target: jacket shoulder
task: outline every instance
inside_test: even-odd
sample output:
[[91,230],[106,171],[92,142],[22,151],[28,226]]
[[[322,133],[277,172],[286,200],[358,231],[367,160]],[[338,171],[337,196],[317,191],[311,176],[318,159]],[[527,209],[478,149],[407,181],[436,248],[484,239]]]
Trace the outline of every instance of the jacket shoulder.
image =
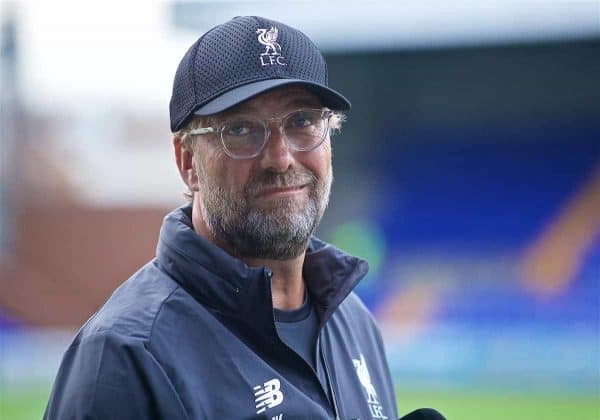
[[71,346],[64,355],[44,415],[44,420],[77,419],[138,419],[187,418],[184,407],[170,379],[162,367],[145,347],[142,340],[118,335],[108,331],[100,331]]
[[367,322],[376,328],[376,323],[374,318],[372,314],[361,299],[355,292],[351,292],[338,307],[338,311],[346,317],[351,317],[354,321],[359,322]]
[[342,330],[351,332],[350,335],[364,344],[369,343],[369,346],[383,357],[384,351],[384,344],[380,329],[373,315],[363,302],[358,295],[353,292],[351,292],[333,314],[331,321],[339,326]]
[[121,419],[188,418],[170,379],[162,366],[148,349],[148,344],[155,321],[159,317],[163,305],[179,287],[152,261],[143,267],[114,291],[107,301],[86,323],[80,330],[66,352],[61,363],[44,416],[45,420],[72,418],[117,418]]
[[126,338],[148,340],[151,334],[154,322],[160,312],[165,301],[179,288],[178,284],[160,269],[154,259],[144,266],[118,287],[108,299],[100,308],[84,325],[78,333],[74,343],[88,339],[99,333],[108,332]]

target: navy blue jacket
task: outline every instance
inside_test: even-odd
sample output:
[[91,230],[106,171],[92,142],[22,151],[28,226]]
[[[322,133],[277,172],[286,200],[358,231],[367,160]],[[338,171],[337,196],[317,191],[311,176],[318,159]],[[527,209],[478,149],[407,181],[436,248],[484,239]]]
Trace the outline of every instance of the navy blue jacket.
[[397,418],[394,392],[380,334],[370,314],[352,290],[368,269],[366,263],[314,238],[310,242],[303,269],[303,275],[320,322],[318,368],[325,370],[333,397],[331,401],[313,369],[297,354],[283,343],[277,334],[273,316],[269,268],[251,268],[195,233],[191,228],[191,207],[182,207],[164,218],[155,258],[122,284],[80,330],[64,356],[44,415],[45,419],[297,419],[323,419],[337,416],[341,419]]

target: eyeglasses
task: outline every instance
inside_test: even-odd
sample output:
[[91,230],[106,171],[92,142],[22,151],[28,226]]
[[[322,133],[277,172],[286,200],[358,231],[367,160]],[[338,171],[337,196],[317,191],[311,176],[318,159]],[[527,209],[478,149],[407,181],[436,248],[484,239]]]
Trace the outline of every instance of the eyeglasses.
[[322,144],[329,129],[329,122],[334,113],[330,110],[305,108],[293,111],[283,116],[264,120],[252,115],[238,115],[216,126],[199,128],[190,131],[190,135],[202,135],[210,133],[219,133],[225,153],[233,159],[247,159],[256,157],[262,152],[270,135],[270,121],[279,121],[280,130],[291,149],[298,151],[310,151]]

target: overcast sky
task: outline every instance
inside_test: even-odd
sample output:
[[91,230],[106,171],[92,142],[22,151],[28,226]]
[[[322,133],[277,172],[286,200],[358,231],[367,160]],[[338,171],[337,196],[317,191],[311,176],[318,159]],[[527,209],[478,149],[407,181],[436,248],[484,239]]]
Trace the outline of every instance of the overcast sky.
[[20,27],[21,74],[26,101],[35,107],[78,106],[107,102],[131,105],[141,110],[162,111],[168,104],[173,77],[178,62],[190,44],[205,30],[236,15],[254,14],[272,17],[298,27],[314,38],[320,47],[327,50],[343,48],[418,48],[433,46],[512,42],[522,40],[559,39],[600,34],[600,0],[501,0],[490,2],[475,0],[416,0],[412,1],[374,0],[330,0],[323,2],[312,0],[277,2],[250,0],[205,0],[195,7],[185,3],[179,17],[190,30],[174,29],[171,2],[152,0],[88,1],[42,0],[0,1],[0,13],[5,14],[9,4],[15,6]]
[[[169,23],[168,3],[152,1],[106,1],[98,2],[76,1],[37,1],[27,0],[13,3],[19,25],[20,75],[23,92],[28,103],[36,107],[68,106],[107,101],[128,104],[148,110],[164,109],[168,103],[173,76],[179,60],[196,36],[193,32],[176,31]],[[2,13],[6,14],[8,2],[3,4]]]

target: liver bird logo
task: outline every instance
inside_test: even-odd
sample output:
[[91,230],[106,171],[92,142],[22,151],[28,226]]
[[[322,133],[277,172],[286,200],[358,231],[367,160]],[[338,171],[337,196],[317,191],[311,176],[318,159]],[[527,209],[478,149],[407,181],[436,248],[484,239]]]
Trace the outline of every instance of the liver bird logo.
[[259,29],[255,32],[258,34],[258,39],[259,43],[265,46],[265,51],[260,55],[280,55],[281,47],[277,42],[278,33],[278,29],[272,25],[269,30],[263,29]]
[[371,379],[363,354],[360,354],[360,359],[353,359],[353,363],[356,370],[356,373],[359,379],[367,394],[368,404],[379,404],[378,401],[377,394],[373,385]]

